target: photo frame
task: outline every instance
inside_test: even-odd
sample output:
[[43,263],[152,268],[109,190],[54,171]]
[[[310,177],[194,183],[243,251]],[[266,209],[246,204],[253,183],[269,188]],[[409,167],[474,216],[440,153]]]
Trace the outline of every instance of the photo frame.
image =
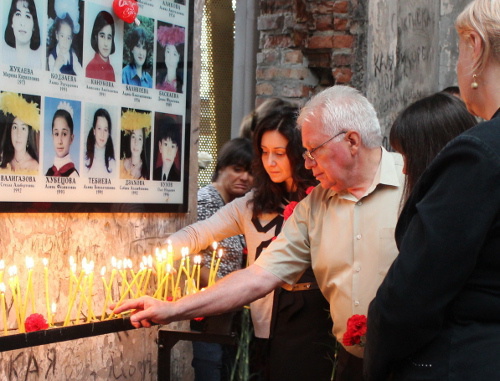
[[[16,9],[17,0],[2,2],[0,26],[2,32],[0,70],[0,212],[156,212],[179,213],[187,212],[189,181],[193,43],[193,1],[162,2],[151,0],[139,0],[138,23],[127,24],[114,14],[109,1],[99,0],[28,0],[22,10]],[[8,19],[13,10],[32,14],[33,33],[6,32],[14,23]]]

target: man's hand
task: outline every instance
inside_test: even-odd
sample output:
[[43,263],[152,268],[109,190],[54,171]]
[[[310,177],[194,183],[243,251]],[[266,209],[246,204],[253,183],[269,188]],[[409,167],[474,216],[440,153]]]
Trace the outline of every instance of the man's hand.
[[173,303],[171,302],[164,302],[149,296],[144,296],[137,299],[131,299],[127,300],[118,306],[111,304],[109,309],[112,309],[114,314],[118,314],[132,309],[130,321],[132,325],[137,328],[144,327],[150,327],[154,324],[167,324],[171,321],[167,320],[168,313],[170,306],[168,305]]

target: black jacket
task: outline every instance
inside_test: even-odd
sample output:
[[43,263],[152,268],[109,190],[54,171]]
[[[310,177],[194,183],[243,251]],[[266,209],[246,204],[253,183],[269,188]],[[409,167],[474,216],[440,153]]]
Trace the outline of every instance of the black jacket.
[[369,308],[367,342],[365,350],[365,375],[367,380],[387,380],[391,373],[394,380],[500,380],[500,109],[490,121],[481,123],[453,140],[444,148],[421,177],[402,211],[396,230],[396,240],[400,253],[391,267]]

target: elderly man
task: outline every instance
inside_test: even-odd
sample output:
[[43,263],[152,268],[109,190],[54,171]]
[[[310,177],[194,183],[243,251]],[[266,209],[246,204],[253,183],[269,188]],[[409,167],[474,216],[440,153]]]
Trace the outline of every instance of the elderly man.
[[[400,155],[388,152],[381,147],[382,138],[376,113],[369,101],[354,89],[343,86],[335,86],[318,94],[306,104],[299,115],[298,122],[305,148],[306,165],[321,183],[308,197],[298,204],[279,236],[261,255],[252,266],[229,275],[205,292],[187,296],[175,303],[158,301],[148,297],[128,301],[116,308],[115,313],[135,308],[131,321],[136,327],[169,322],[228,311],[261,297],[284,283],[294,284],[306,268],[312,266],[321,290],[329,302],[334,325],[333,332],[341,344],[348,320],[354,314],[366,315],[368,306],[390,265],[397,255],[394,233],[403,186],[403,162]],[[336,380],[362,381],[362,364],[363,348],[359,346],[344,346],[339,353]]]

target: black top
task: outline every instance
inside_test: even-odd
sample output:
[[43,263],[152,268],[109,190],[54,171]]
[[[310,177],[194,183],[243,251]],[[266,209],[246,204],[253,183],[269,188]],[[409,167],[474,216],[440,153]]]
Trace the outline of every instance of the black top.
[[402,211],[396,230],[396,240],[400,253],[391,267],[369,308],[367,343],[365,350],[365,371],[367,380],[385,380],[392,371],[395,380],[406,379],[447,380],[487,380],[500,379],[500,258],[500,109],[491,120],[479,124],[448,143],[420,178]]

